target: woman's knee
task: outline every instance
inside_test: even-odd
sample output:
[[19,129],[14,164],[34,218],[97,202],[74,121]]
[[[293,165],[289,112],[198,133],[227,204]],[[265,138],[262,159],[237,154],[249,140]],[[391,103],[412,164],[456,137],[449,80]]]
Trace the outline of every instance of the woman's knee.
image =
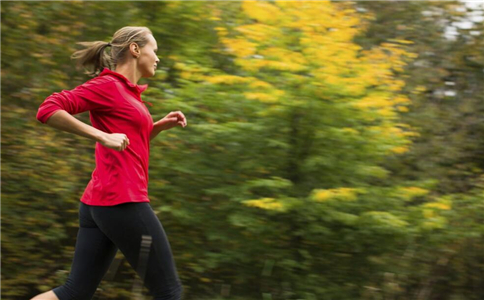
[[69,299],[84,300],[88,300],[92,299],[95,293],[96,289],[96,288],[81,287],[77,287],[75,288],[71,285],[68,283],[58,287],[54,289],[57,296],[58,294],[60,300],[61,299]]

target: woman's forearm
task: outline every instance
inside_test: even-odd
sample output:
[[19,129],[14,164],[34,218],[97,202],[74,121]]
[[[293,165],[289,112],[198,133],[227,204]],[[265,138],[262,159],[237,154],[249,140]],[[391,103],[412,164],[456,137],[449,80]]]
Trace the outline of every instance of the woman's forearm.
[[153,128],[150,134],[150,141],[159,134],[162,130],[167,130],[176,126],[186,127],[186,119],[182,112],[180,111],[173,111],[168,114],[162,119],[158,121],[153,124]]
[[150,135],[150,141],[154,138],[163,130],[162,125],[161,119],[160,121],[154,123],[153,128]]
[[76,134],[99,142],[105,136],[105,132],[99,130],[91,126],[84,123],[73,116],[64,110],[58,110],[51,116],[49,118],[45,123],[52,127],[61,130]]

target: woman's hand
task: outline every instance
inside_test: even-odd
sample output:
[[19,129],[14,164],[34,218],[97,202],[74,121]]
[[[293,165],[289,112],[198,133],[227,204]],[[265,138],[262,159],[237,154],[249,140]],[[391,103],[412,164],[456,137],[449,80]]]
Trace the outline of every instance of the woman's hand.
[[166,130],[172,128],[176,126],[186,127],[187,123],[186,119],[184,115],[181,111],[173,111],[168,114],[162,119],[157,122],[157,127],[158,125],[161,130]]
[[104,146],[113,149],[117,151],[122,151],[126,149],[129,144],[129,140],[126,134],[118,133],[107,133],[103,135],[102,135],[98,142]]

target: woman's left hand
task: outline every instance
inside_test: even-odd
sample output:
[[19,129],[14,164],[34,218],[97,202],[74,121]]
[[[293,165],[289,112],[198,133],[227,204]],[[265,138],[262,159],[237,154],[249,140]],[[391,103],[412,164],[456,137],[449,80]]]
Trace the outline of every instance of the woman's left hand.
[[161,130],[167,130],[176,126],[186,127],[187,125],[187,121],[184,115],[181,111],[173,111],[168,114],[162,119],[157,122],[161,127]]

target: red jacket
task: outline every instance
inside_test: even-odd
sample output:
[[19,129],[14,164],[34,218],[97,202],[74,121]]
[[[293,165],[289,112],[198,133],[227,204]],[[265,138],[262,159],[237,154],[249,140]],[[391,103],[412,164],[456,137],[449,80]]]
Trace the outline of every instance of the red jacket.
[[63,90],[59,93],[54,93],[45,99],[38,109],[37,119],[44,124],[56,110],[64,110],[73,115],[86,111],[90,111],[90,119],[93,127],[107,133],[125,133],[129,139],[130,143],[124,151],[118,151],[106,147],[97,142],[95,148],[95,159],[96,165],[91,178],[80,200],[87,205],[110,206],[128,202],[150,202],[148,195],[148,173],[150,146],[150,135],[153,128],[153,120],[149,111],[141,98],[141,94],[149,85],[135,85],[122,75],[105,67],[98,77],[94,78],[71,90]]

